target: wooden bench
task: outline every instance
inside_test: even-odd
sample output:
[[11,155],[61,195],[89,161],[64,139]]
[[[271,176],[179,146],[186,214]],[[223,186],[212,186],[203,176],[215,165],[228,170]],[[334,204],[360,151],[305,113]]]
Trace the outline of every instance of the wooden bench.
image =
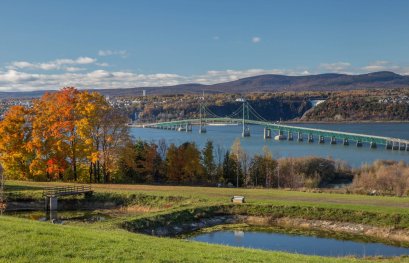
[[231,198],[231,202],[234,203],[245,203],[245,197],[243,196],[234,196]]

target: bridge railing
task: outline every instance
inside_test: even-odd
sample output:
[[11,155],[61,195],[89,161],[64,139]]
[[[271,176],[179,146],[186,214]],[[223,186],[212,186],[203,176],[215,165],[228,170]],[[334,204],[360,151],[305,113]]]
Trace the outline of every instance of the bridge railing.
[[84,193],[91,192],[92,190],[90,185],[77,185],[73,186],[53,187],[47,187],[43,189],[43,196],[49,197],[52,196],[59,196],[75,194],[79,194]]

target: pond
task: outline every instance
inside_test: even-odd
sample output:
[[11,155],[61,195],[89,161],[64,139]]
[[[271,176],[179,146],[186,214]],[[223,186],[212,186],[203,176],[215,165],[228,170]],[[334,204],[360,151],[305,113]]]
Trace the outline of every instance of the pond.
[[33,220],[46,222],[47,221],[54,223],[63,224],[67,222],[85,222],[89,223],[94,222],[104,221],[112,217],[106,213],[102,213],[98,211],[19,211],[17,212],[6,212],[6,216],[7,215],[29,219]]
[[388,257],[405,255],[409,255],[409,248],[401,247],[373,242],[364,242],[348,240],[340,240],[333,238],[288,234],[262,231],[244,230],[223,230],[207,233],[201,233],[188,238],[191,240],[209,243],[233,246],[285,252],[311,255],[337,257],[348,256],[362,257],[375,256],[381,256]]

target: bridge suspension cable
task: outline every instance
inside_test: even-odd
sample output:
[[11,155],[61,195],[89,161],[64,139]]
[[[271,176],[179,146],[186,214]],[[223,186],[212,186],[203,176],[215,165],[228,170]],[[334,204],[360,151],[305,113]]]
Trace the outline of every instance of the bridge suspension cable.
[[220,118],[220,116],[216,114],[212,111],[209,109],[207,104],[203,104],[202,107],[205,115],[206,114],[210,116],[208,117],[216,118]]
[[201,119],[202,118],[242,118],[243,111],[243,107],[245,107],[245,119],[250,119],[250,115],[252,115],[255,119],[260,121],[269,122],[266,118],[263,117],[246,101],[238,107],[235,111],[230,114],[223,117],[223,116],[218,115],[212,111],[206,103],[201,103],[200,108]]
[[232,118],[241,116],[243,107],[243,104],[241,104],[239,108],[235,110],[232,114],[226,116],[226,118]]
[[263,117],[248,103],[249,104],[247,104],[250,111],[255,117],[256,119],[260,121],[269,122],[268,120]]

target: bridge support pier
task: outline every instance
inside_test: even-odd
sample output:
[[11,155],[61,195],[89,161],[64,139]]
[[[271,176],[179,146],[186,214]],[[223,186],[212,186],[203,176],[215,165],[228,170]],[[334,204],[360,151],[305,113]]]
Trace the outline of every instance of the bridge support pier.
[[45,210],[48,211],[56,211],[58,208],[58,197],[54,196],[50,196],[52,197],[45,197]]
[[308,137],[308,141],[309,143],[313,143],[314,141],[313,134],[309,134]]
[[319,138],[319,144],[324,144],[325,142],[324,136],[320,135]]
[[409,151],[409,144],[406,144],[406,151]]
[[401,142],[399,142],[399,150],[404,151],[406,150],[406,144]]
[[399,150],[399,143],[397,142],[392,142],[392,150]]
[[337,144],[336,138],[334,136],[332,137],[331,138],[330,144],[333,145]]
[[186,132],[191,132],[192,130],[192,125],[190,124],[186,124]]
[[303,137],[301,132],[298,132],[297,136],[297,140],[298,142],[302,142],[303,141]]
[[387,150],[392,150],[393,147],[393,143],[389,141],[387,141],[385,147]]
[[371,142],[370,143],[370,148],[372,149],[376,149],[377,148],[377,144],[373,141]]
[[278,130],[278,135],[274,137],[274,139],[279,141],[281,140],[285,140],[286,138],[282,130]]
[[271,133],[271,129],[266,127],[264,129],[264,139],[271,139],[272,137]]
[[202,133],[206,133],[206,127],[202,125],[200,126],[199,127],[199,133],[201,134]]
[[344,138],[343,140],[343,144],[344,146],[348,146],[349,145],[349,141],[348,138]]
[[244,128],[242,133],[242,137],[250,137],[250,130],[248,126],[244,126],[246,127]]
[[357,148],[358,147],[362,147],[363,146],[362,141],[358,140],[356,143]]
[[287,137],[288,141],[293,141],[293,136],[292,132],[288,131],[288,132],[287,136],[289,137]]

